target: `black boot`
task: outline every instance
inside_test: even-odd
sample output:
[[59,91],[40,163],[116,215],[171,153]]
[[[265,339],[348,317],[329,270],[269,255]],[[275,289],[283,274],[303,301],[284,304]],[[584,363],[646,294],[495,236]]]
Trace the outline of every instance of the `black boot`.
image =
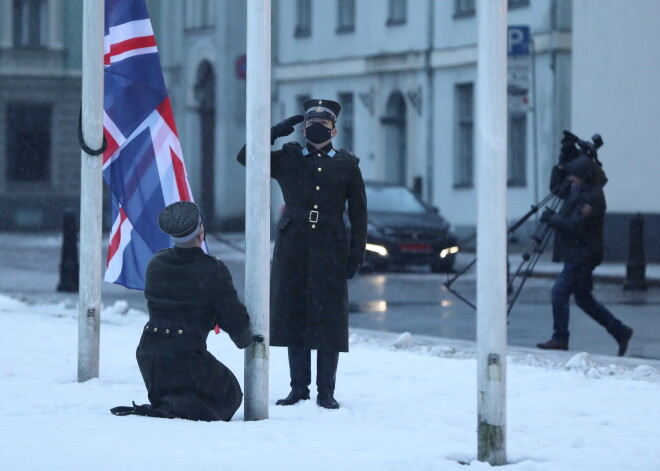
[[613,335],[619,346],[618,352],[618,356],[624,356],[627,350],[629,342],[631,338],[633,333],[633,329],[624,325],[622,325],[618,332]]
[[568,342],[556,339],[552,339],[548,341],[543,343],[537,343],[537,347],[541,349],[552,350],[561,350],[565,351],[568,350]]
[[318,405],[327,409],[337,409],[340,407],[338,402],[334,399],[334,393],[336,378],[336,374],[339,352],[321,351],[317,351],[317,386],[318,390],[317,401]]
[[309,386],[311,382],[311,351],[303,347],[288,347],[288,354],[291,382],[291,391],[287,397],[276,401],[276,405],[284,405],[286,406],[295,404],[302,400],[306,400],[310,399],[310,395]]

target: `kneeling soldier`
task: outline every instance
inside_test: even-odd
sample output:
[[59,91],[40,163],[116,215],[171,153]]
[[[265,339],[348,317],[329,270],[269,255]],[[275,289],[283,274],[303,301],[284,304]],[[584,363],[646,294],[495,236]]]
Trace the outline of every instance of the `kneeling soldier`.
[[234,374],[207,350],[206,338],[216,324],[226,331],[238,348],[245,348],[253,342],[263,340],[260,336],[253,336],[250,329],[249,316],[244,305],[239,300],[228,269],[221,261],[204,253],[201,247],[206,237],[199,209],[193,202],[176,202],[166,207],[159,216],[158,226],[173,239],[174,247],[158,252],[149,263],[146,275],[145,292],[150,318],[145,326],[136,354],[139,367],[148,392],[149,404],[112,408],[114,415],[140,415],[210,421],[220,420],[229,421],[242,403],[242,391]]

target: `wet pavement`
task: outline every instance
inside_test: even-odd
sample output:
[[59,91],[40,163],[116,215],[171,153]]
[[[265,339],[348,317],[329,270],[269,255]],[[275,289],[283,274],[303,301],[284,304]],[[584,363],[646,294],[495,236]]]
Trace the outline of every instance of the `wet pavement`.
[[[350,328],[396,333],[409,332],[415,335],[467,341],[476,340],[476,311],[448,290],[444,284],[454,275],[430,273],[427,268],[412,268],[404,271],[388,273],[362,273],[349,282]],[[1,233],[0,238],[0,293],[33,303],[48,302],[77,303],[78,294],[57,292],[62,241],[60,234],[31,234]],[[647,280],[651,286],[645,291],[625,291],[623,287],[626,271],[625,264],[605,264],[596,270],[594,295],[625,323],[635,330],[627,356],[642,358],[660,359],[660,265],[647,265]],[[533,276],[528,279],[510,313],[508,327],[508,342],[511,347],[535,348],[536,343],[550,339],[552,323],[550,292],[554,278],[561,268],[560,264],[553,265],[545,255],[535,267]],[[610,335],[573,304],[571,310],[571,350],[614,356],[617,347]],[[233,233],[209,237],[209,251],[227,264],[240,295],[244,292],[244,234]],[[130,307],[146,312],[146,304],[141,292],[102,282],[102,305],[109,306],[118,301],[126,301]],[[474,268],[457,278],[450,286],[468,300],[474,303],[476,282]],[[457,261],[457,270],[471,262],[475,254],[461,253]],[[521,254],[510,253],[510,261],[513,268],[517,267]],[[107,250],[107,239],[102,246]]]

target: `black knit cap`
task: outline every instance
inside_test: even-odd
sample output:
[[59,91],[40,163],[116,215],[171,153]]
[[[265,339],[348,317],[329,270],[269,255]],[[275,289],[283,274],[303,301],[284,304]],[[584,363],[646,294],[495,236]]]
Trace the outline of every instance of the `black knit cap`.
[[338,102],[324,99],[308,99],[303,102],[303,108],[305,115],[305,120],[314,117],[320,117],[336,121],[341,110],[341,106]]
[[174,242],[180,243],[189,241],[199,234],[201,227],[201,214],[199,208],[195,203],[188,201],[181,201],[170,204],[161,211],[158,220],[158,225],[161,230],[169,235]]

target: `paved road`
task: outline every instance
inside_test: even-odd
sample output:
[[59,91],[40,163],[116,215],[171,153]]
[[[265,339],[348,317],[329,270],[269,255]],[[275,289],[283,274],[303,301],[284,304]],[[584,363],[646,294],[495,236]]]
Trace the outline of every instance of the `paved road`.
[[[425,268],[402,273],[362,274],[349,282],[351,304],[350,327],[397,333],[408,332],[414,334],[474,341],[476,336],[476,314],[474,310],[443,287],[447,275],[429,273]],[[56,288],[59,278],[61,238],[58,234],[0,234],[0,293],[23,299],[29,302],[58,302],[77,303],[78,295],[74,293],[57,293]],[[642,358],[660,359],[660,286],[654,285],[647,291],[641,293],[624,291],[619,283],[598,282],[595,291],[596,297],[609,307],[615,315],[634,328],[635,332],[629,348],[629,355]],[[511,346],[534,347],[537,342],[550,339],[552,321],[549,294],[553,279],[549,277],[533,277],[528,280],[509,317],[508,341]],[[573,305],[571,312],[571,350],[611,355],[616,353],[616,344],[604,330]],[[242,295],[244,288],[244,262],[241,250],[243,243],[242,236],[229,234],[220,240],[209,238],[209,251],[225,261],[233,275],[237,289]],[[107,283],[102,283],[102,303],[108,307],[121,299],[132,307],[146,312],[146,306],[142,293]],[[470,300],[475,300],[475,280],[473,271],[462,276],[451,286]],[[459,266],[467,263],[473,258],[468,254],[459,258]],[[518,262],[512,257],[512,265]]]

